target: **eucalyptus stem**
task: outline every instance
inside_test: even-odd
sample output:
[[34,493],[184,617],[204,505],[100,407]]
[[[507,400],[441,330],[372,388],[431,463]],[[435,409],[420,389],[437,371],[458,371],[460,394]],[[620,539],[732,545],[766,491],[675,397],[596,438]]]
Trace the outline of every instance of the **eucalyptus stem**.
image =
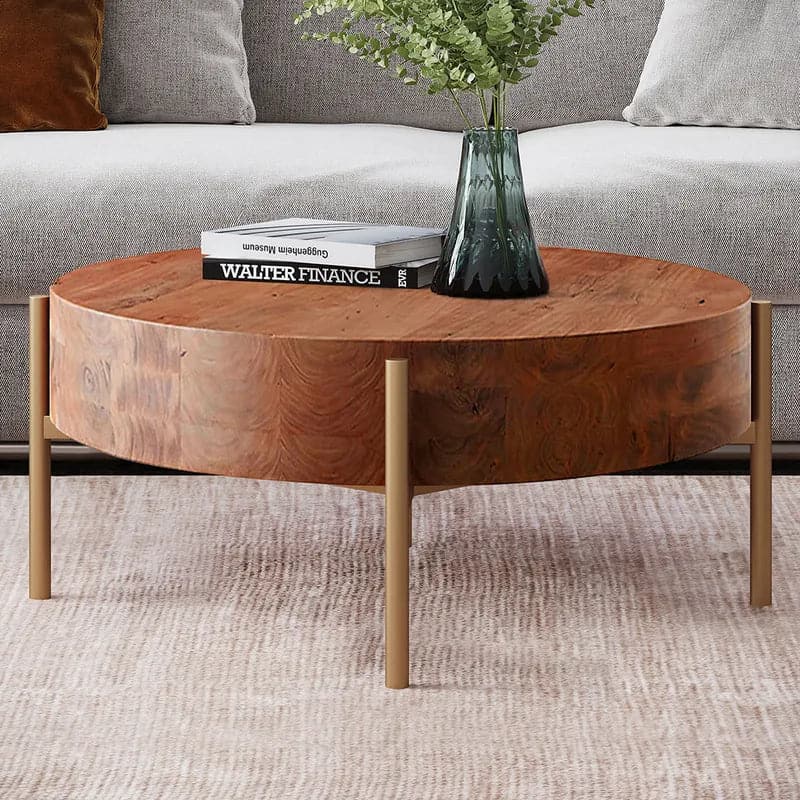
[[480,101],[481,108],[484,124],[487,130],[491,127],[489,114],[487,106],[485,97],[482,90],[476,90]]
[[[496,203],[496,226],[498,231],[505,232],[507,217],[505,203],[505,197],[506,189],[505,182],[503,129],[496,127],[494,131],[489,131],[490,164],[490,170],[493,178]],[[504,234],[500,238],[502,246],[503,260],[506,269],[510,268],[511,262],[507,238]]]
[[468,129],[472,130],[474,126],[472,125],[471,121],[465,112],[459,100],[455,91],[451,89],[448,89],[456,106]]

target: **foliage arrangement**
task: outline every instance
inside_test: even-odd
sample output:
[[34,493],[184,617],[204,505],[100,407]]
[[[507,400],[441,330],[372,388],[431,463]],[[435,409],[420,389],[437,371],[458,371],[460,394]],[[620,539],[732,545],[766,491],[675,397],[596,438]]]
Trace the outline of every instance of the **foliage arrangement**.
[[537,64],[541,49],[550,38],[555,37],[564,18],[581,16],[583,7],[593,7],[595,0],[548,0],[544,8],[526,0],[304,0],[302,11],[294,21],[298,25],[316,15],[336,14],[336,29],[328,32],[303,33],[303,38],[329,42],[341,46],[362,59],[372,61],[380,68],[393,70],[398,78],[410,85],[422,80],[430,94],[449,92],[469,129],[473,127],[462,102],[464,94],[477,95],[485,127],[503,128],[508,86],[522,81]]

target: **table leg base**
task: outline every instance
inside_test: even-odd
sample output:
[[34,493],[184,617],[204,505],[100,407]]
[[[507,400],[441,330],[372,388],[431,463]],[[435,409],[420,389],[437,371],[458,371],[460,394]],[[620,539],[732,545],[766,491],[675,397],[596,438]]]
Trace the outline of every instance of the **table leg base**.
[[385,684],[387,688],[402,689],[409,687],[409,548],[411,544],[411,499],[409,441],[408,360],[388,360],[385,365],[386,383],[386,425],[385,502],[386,527],[385,584]]
[[29,315],[30,371],[29,384],[30,416],[29,441],[29,598],[39,600],[51,599],[51,448],[45,425],[49,412],[49,298],[43,295],[30,298]]
[[[409,687],[409,549],[412,543],[412,500],[415,495],[457,488],[448,486],[412,487],[410,479],[409,395],[408,360],[392,359],[385,362],[386,392],[386,444],[385,487],[351,487],[384,493],[386,513],[385,610],[385,683],[388,688],[403,689]],[[751,447],[750,542],[750,603],[754,608],[772,605],[772,450],[771,303],[753,301],[752,371],[752,423],[741,439]],[[51,440],[67,438],[56,429],[49,416],[49,296],[30,297],[30,338],[29,597],[43,601],[51,596]]]
[[772,430],[771,425],[772,399],[771,318],[771,304],[767,302],[753,302],[752,365],[752,416],[750,454],[750,604],[754,607],[764,607],[772,604]]

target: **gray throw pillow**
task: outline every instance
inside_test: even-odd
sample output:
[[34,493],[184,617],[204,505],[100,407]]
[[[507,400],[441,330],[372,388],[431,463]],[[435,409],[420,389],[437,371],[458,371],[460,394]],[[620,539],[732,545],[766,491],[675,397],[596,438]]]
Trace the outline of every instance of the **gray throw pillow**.
[[625,120],[639,125],[660,126],[676,124],[691,125],[778,128],[800,128],[800,0],[667,0],[633,100],[623,113]]
[[100,106],[111,123],[158,122],[214,123],[251,123],[255,121],[255,111],[250,93],[246,54],[242,37],[242,0],[106,0],[100,92]]

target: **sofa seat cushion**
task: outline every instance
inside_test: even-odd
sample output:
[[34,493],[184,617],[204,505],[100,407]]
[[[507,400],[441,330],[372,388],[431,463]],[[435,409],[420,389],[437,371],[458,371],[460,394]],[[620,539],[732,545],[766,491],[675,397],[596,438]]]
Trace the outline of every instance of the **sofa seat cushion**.
[[[395,126],[258,124],[251,127],[187,125],[113,125],[105,132],[3,134],[0,150],[0,302],[17,303],[46,290],[59,274],[87,263],[151,251],[197,246],[201,230],[284,216],[313,216],[446,226],[452,206],[460,153],[461,134]],[[595,122],[527,132],[519,140],[532,218],[540,243],[617,251],[690,263],[724,272],[749,283],[757,295],[800,301],[800,131],[673,128],[638,128],[623,122]]]
[[783,303],[800,303],[800,131],[712,128],[641,128],[618,122],[595,122],[532,132],[521,137],[521,155],[532,217],[540,243],[621,252],[695,265],[727,274],[749,285],[757,297]]

